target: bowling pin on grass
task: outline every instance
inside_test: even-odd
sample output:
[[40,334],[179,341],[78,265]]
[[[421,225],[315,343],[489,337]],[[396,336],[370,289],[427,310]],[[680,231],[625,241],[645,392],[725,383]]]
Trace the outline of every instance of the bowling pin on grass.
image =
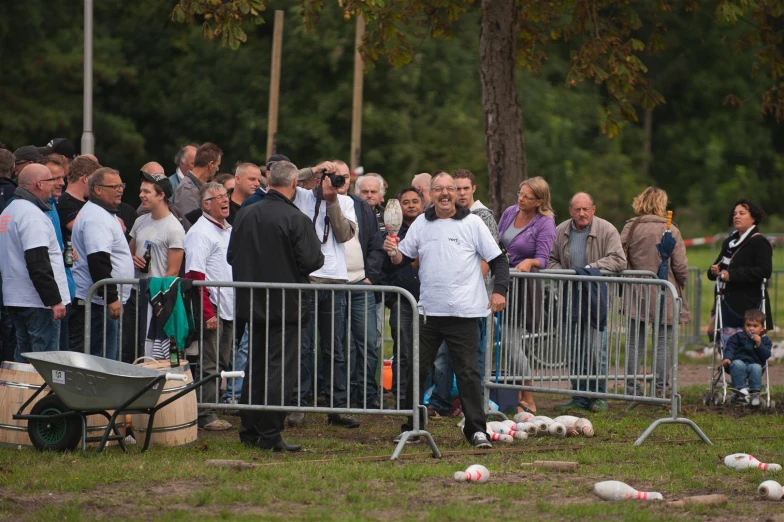
[[553,423],[553,419],[549,417],[545,416],[537,416],[530,420],[537,426],[540,435],[544,435],[547,434],[547,429],[549,425]]
[[522,423],[527,422],[534,418],[535,415],[531,413],[527,412],[518,412],[513,418],[516,423]]
[[566,429],[566,435],[569,437],[577,436],[579,433],[574,424],[581,418],[575,416],[565,415],[554,418],[553,421],[564,425]]
[[471,482],[486,483],[489,478],[489,472],[487,468],[477,464],[469,466],[465,471],[458,471],[454,473],[453,477],[456,482]]
[[583,436],[588,438],[593,437],[595,433],[592,423],[588,419],[584,418],[579,418],[575,423],[575,429]]
[[486,423],[487,431],[490,432],[500,434],[510,434],[511,431],[515,431],[514,427],[510,427],[504,423],[496,421],[493,421]]
[[773,480],[769,480],[761,483],[757,490],[759,498],[763,500],[772,500],[776,501],[781,500],[784,495],[784,491],[781,484]]
[[534,423],[530,422],[522,422],[517,424],[516,431],[523,432],[527,433],[529,437],[533,437],[537,436],[539,432],[538,427]]
[[489,437],[491,441],[496,441],[501,442],[510,443],[514,441],[514,438],[510,435],[508,434],[490,433],[490,437]]
[[774,463],[763,463],[754,457],[744,453],[737,453],[725,457],[724,462],[726,466],[732,469],[739,470],[753,468],[757,468],[766,471],[779,471],[782,469],[781,465]]
[[594,493],[601,499],[610,501],[627,500],[641,500],[645,501],[656,500],[663,500],[663,496],[657,492],[648,492],[638,491],[627,484],[619,481],[604,481],[594,484]]
[[563,438],[567,435],[565,426],[560,423],[554,422],[548,426],[548,434],[554,437],[559,438]]

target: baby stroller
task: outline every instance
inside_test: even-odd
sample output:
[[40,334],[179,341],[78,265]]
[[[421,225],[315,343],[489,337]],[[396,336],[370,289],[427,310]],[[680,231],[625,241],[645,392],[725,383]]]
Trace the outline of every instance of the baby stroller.
[[[724,347],[730,335],[723,333],[723,317],[724,285],[720,276],[716,281],[715,322],[713,336],[713,343],[714,349],[712,353],[711,368],[715,369],[710,382],[710,387],[703,397],[703,405],[712,404],[716,406],[730,402],[747,406],[751,404],[751,396],[744,390],[738,390],[728,387],[726,370],[721,362],[724,358]],[[770,399],[770,388],[767,361],[762,370],[764,379],[764,383],[760,392],[761,401],[760,409],[771,409],[775,408],[775,402]],[[763,279],[761,286],[761,309],[764,313],[766,306],[765,291],[767,280]],[[728,389],[734,393],[728,398]]]

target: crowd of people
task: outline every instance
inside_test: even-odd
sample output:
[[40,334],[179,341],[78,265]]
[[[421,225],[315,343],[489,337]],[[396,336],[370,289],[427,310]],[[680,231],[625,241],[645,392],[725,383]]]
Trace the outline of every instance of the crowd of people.
[[[0,243],[2,358],[21,362],[26,351],[59,350],[85,351],[85,329],[90,328],[90,354],[130,362],[139,352],[165,359],[174,348],[168,339],[151,339],[146,330],[150,282],[139,286],[106,284],[91,296],[87,293],[94,283],[109,278],[151,280],[180,276],[189,280],[351,285],[351,290],[316,290],[305,296],[295,290],[256,292],[228,286],[212,287],[201,293],[203,337],[195,351],[203,368],[252,368],[253,377],[230,382],[222,398],[213,380],[203,389],[202,401],[376,409],[385,401],[378,374],[386,308],[394,345],[392,396],[407,410],[413,405],[412,324],[419,321],[419,393],[434,385],[428,408],[429,415],[448,415],[459,409],[465,417],[464,437],[477,448],[491,447],[485,430],[481,383],[484,372],[484,340],[489,314],[504,311],[512,270],[572,269],[585,276],[628,269],[657,271],[660,261],[656,247],[666,227],[667,194],[651,186],[633,200],[635,215],[619,233],[614,225],[597,216],[593,197],[581,191],[569,203],[570,218],[556,226],[548,183],[539,176],[525,180],[519,187],[517,203],[505,210],[499,219],[475,197],[477,179],[469,169],[418,174],[395,195],[402,209],[402,225],[396,237],[388,236],[384,222],[387,181],[373,172],[352,180],[348,165],[339,159],[300,169],[281,153],[271,156],[264,165],[240,162],[230,174],[220,174],[223,152],[215,143],[187,144],[174,155],[175,172],[168,176],[160,163],[148,162],[139,169],[141,205],[135,209],[122,201],[126,185],[118,171],[101,165],[95,155],[76,155],[70,140],[59,138],[44,147],[24,146],[13,152],[0,148]],[[726,338],[738,332],[747,309],[759,308],[761,280],[770,276],[772,253],[757,231],[763,215],[757,205],[742,199],[733,209],[729,224],[735,229],[707,277],[723,278],[729,312],[725,313]],[[605,393],[604,380],[586,376],[607,374],[607,325],[589,320],[570,348],[574,391]],[[301,449],[281,439],[283,427],[305,424],[306,414],[241,410],[240,438],[246,445],[278,451]],[[686,304],[677,318],[670,298],[667,317],[642,316],[638,309],[625,311],[635,317],[627,374],[635,374],[643,357],[647,329],[671,331],[673,323],[689,321]],[[669,261],[668,278],[682,295],[687,275],[686,252],[677,225],[672,226],[675,247]],[[530,385],[532,373],[520,344],[523,331],[502,331],[524,383]],[[747,328],[753,344],[740,343],[737,354],[768,344],[757,339],[772,325],[769,317],[746,314],[746,322],[762,322],[764,329]],[[578,395],[555,409],[607,411],[605,399]],[[668,386],[667,346],[654,346],[656,389]],[[198,425],[205,430],[227,430],[232,425],[210,408],[198,412]],[[734,377],[747,371],[752,393],[759,393],[756,368],[729,361]],[[371,291],[380,284],[407,289],[419,303],[416,310],[397,293]],[[347,428],[361,426],[353,415],[332,413],[326,422]],[[518,411],[537,412],[533,392],[520,392]],[[535,331],[532,315],[521,308],[506,311],[521,316],[521,330]],[[627,381],[627,394],[639,394],[635,380]],[[525,306],[538,306],[535,294],[524,300]],[[91,322],[85,325],[85,308],[90,307]],[[413,429],[410,418],[400,432]]]

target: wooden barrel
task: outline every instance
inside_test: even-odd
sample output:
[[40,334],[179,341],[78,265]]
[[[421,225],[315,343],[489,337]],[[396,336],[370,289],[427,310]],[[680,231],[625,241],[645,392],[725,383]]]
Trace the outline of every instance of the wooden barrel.
[[[26,402],[45,381],[38,373],[31,364],[3,361],[0,365],[0,444],[17,446],[19,445],[32,446],[28,434],[26,420],[15,420],[11,417],[17,413],[22,404]],[[95,436],[102,435],[107,425],[108,420],[102,416],[91,415],[88,419],[88,436]],[[48,394],[48,390],[43,392],[27,407],[23,413],[29,413],[36,402]],[[89,446],[97,446],[98,442],[89,444]],[[111,442],[107,445],[114,445],[116,442]],[[107,413],[112,414],[112,410]]]
[[[179,446],[188,444],[196,441],[198,432],[197,417],[197,402],[195,389],[156,413],[152,431],[151,444],[157,444],[167,446]],[[164,389],[158,402],[159,404],[194,382],[187,362],[183,361],[179,369],[171,368],[169,360],[158,360],[139,364],[153,369],[184,373],[187,377],[187,381],[166,381]],[[133,414],[132,419],[134,434],[139,445],[144,445],[147,435],[148,414]]]

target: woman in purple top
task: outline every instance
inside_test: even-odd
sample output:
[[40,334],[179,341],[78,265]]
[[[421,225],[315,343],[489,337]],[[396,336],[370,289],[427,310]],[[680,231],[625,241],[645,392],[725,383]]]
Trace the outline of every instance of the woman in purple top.
[[[529,272],[533,269],[542,269],[546,268],[555,237],[556,228],[551,202],[549,185],[542,177],[535,177],[523,181],[519,188],[517,205],[507,208],[503,214],[499,223],[499,236],[502,245],[508,253],[510,266],[521,272]],[[501,330],[512,343],[507,343],[507,361],[511,366],[513,375],[521,375],[525,385],[530,386],[532,374],[524,352],[522,339],[524,332],[535,332],[544,324],[541,285],[539,281],[531,280],[525,285],[521,279],[512,279],[516,283],[511,290],[516,293],[510,301],[517,303],[515,316],[508,315]],[[522,391],[519,396],[518,411],[536,412],[536,408],[532,391]],[[527,342],[526,346],[530,352],[532,342]],[[536,309],[532,308],[531,303],[537,303]],[[527,291],[522,296],[522,288]]]

